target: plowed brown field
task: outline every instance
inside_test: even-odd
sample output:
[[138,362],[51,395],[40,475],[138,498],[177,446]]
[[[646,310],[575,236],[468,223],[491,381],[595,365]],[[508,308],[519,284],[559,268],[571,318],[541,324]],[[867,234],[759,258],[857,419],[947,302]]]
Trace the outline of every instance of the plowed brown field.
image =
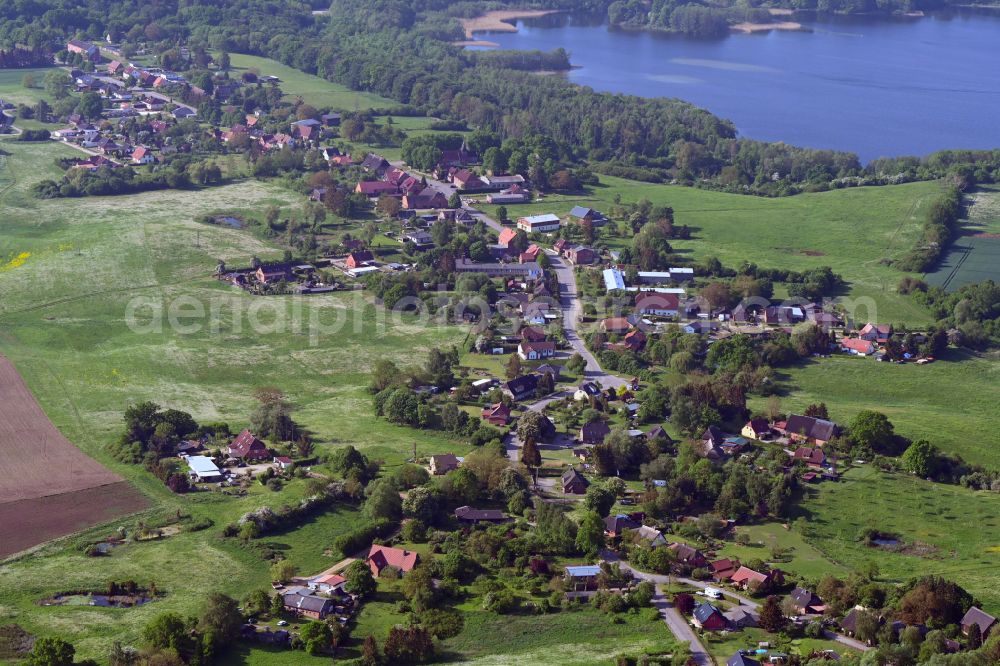
[[71,533],[98,523],[145,508],[149,504],[145,498],[120,477],[86,455],[63,436],[47,417],[12,364],[0,355],[0,558],[62,535]]

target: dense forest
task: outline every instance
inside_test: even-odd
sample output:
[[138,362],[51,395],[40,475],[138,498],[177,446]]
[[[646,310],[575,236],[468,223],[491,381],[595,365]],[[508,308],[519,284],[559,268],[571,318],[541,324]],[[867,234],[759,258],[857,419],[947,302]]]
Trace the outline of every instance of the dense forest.
[[[194,50],[216,50],[262,55],[355,89],[374,92],[399,102],[394,114],[427,114],[511,138],[545,144],[563,163],[586,162],[593,171],[655,182],[671,181],[738,192],[780,196],[810,189],[896,182],[944,175],[961,164],[974,170],[977,181],[993,181],[1000,167],[1000,151],[953,153],[948,159],[880,161],[876,170],[862,168],[855,154],[739,139],[733,124],[681,100],[599,93],[555,77],[539,76],[523,69],[567,67],[567,53],[511,55],[468,52],[449,43],[463,34],[455,18],[503,5],[479,2],[446,3],[442,0],[334,0],[328,15],[312,15],[313,4],[262,0],[227,0],[209,5],[175,0],[152,4],[133,0],[15,0],[0,7],[0,48],[61,49],[67,38],[113,38],[128,55],[140,49],[163,54],[183,43]],[[581,3],[556,0],[545,5],[581,8]],[[584,9],[601,10],[601,3],[583,3]]]

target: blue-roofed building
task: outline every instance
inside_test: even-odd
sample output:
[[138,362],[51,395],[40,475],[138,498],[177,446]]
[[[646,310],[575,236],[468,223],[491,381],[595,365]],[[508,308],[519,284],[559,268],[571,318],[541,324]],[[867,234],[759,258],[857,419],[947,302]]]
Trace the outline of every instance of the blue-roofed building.
[[596,589],[597,585],[597,578],[601,572],[600,566],[595,565],[583,565],[579,566],[566,566],[566,577],[573,587],[573,591],[583,591]]
[[607,291],[618,290],[625,290],[625,285],[623,273],[619,270],[615,268],[604,269],[603,274],[605,285]]

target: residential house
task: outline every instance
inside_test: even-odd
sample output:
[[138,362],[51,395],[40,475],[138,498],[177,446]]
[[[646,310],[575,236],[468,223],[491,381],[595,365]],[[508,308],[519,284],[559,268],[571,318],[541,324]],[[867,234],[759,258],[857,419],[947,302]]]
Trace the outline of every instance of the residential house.
[[504,228],[500,233],[498,239],[498,245],[504,248],[508,248],[510,244],[516,237],[516,230],[511,228]]
[[241,459],[245,461],[258,461],[265,460],[272,457],[270,452],[264,443],[253,435],[249,429],[244,429],[233,441],[228,447],[227,454],[232,458]]
[[647,339],[645,333],[641,330],[636,329],[629,332],[625,336],[622,344],[633,352],[639,352],[644,346]]
[[708,321],[693,321],[684,325],[682,329],[685,333],[691,334],[704,335],[710,334],[718,329],[718,327],[714,322]]
[[320,119],[323,125],[327,127],[334,127],[339,126],[342,117],[340,113],[329,113],[321,115]]
[[568,468],[561,476],[562,493],[567,494],[577,494],[581,495],[585,493],[589,483],[583,475],[578,472],[575,468]]
[[349,253],[345,262],[348,267],[353,269],[361,267],[366,265],[370,262],[374,261],[374,257],[371,251],[367,250],[357,250]]
[[693,625],[705,631],[720,631],[725,629],[727,625],[726,619],[722,612],[714,605],[709,602],[703,602],[694,609],[692,616]]
[[879,324],[867,323],[859,332],[860,339],[884,345],[893,334],[893,329],[891,324]]
[[294,462],[291,457],[285,456],[275,456],[273,459],[273,463],[274,467],[282,471],[286,471],[293,467]]
[[460,169],[448,175],[448,180],[455,185],[457,189],[463,190],[480,189],[483,185],[483,181],[476,175],[468,169]]
[[677,542],[670,545],[669,547],[674,553],[676,562],[694,568],[700,568],[707,565],[707,560],[703,554],[698,550],[689,545]]
[[494,193],[488,194],[486,198],[488,203],[500,205],[511,204],[526,203],[530,201],[531,197],[530,192],[520,185],[516,185],[502,190],[498,193]]
[[359,181],[355,188],[355,192],[366,196],[370,198],[376,198],[383,195],[399,195],[399,190],[398,186],[390,182],[376,181]]
[[822,449],[802,446],[797,448],[792,455],[793,461],[802,461],[809,467],[815,469],[820,469],[826,462],[826,457]]
[[679,310],[679,295],[675,293],[665,293],[647,290],[637,292],[635,299],[635,311],[639,314],[672,317],[678,316]]
[[726,663],[726,666],[762,666],[760,661],[744,654],[743,651],[738,651],[729,658]]
[[823,614],[826,608],[821,599],[813,592],[797,586],[791,593],[790,596],[799,614]]
[[482,410],[481,418],[492,425],[499,426],[505,426],[509,424],[511,420],[511,409],[505,404],[501,402],[492,405]]
[[528,233],[539,233],[550,232],[558,230],[560,226],[560,220],[558,216],[553,214],[543,214],[518,218],[516,227]]
[[997,619],[975,606],[971,606],[960,621],[961,630],[964,635],[968,636],[973,625],[977,625],[980,630],[981,636],[985,639],[991,631],[996,625]]
[[518,355],[525,360],[539,360],[553,357],[556,349],[555,343],[547,341],[543,342],[525,342],[518,344]]
[[400,237],[402,241],[412,243],[419,249],[423,249],[431,247],[434,245],[433,238],[428,232],[421,230],[417,230],[415,231],[409,231],[405,233]]
[[823,446],[839,434],[839,427],[832,421],[805,416],[793,414],[788,417],[783,428],[785,434],[794,441],[810,441],[819,446]]
[[625,530],[637,530],[642,524],[634,520],[629,515],[620,514],[616,515],[610,515],[604,518],[605,532],[605,536],[616,539],[622,536]]
[[519,255],[519,260],[521,263],[536,262],[541,251],[541,248],[536,244],[531,244],[526,250]]
[[582,224],[585,220],[590,222],[595,226],[602,226],[607,222],[607,218],[603,214],[596,210],[588,207],[580,206],[574,206],[569,213],[569,217],[574,221]]
[[593,263],[597,260],[598,256],[596,251],[589,247],[583,246],[573,246],[566,249],[564,254],[570,262],[576,265],[585,265]]
[[535,326],[525,326],[520,329],[519,334],[522,340],[526,342],[540,342],[545,341],[547,334],[543,329]]
[[533,397],[536,393],[538,381],[538,376],[533,374],[526,374],[504,383],[503,392],[511,397],[514,401],[519,401],[529,397]]
[[860,356],[867,356],[875,354],[878,349],[872,341],[859,338],[845,338],[840,339],[841,349],[845,352]]
[[667,541],[662,532],[652,527],[641,525],[635,529],[635,533],[638,538],[648,542],[650,546],[654,548],[667,545]]
[[583,426],[579,432],[578,441],[584,444],[592,444],[590,445],[602,444],[607,436],[610,432],[609,426],[603,421],[594,421]]
[[748,421],[741,430],[741,434],[745,437],[755,440],[768,440],[771,436],[771,430],[769,422],[764,418],[756,418]]
[[467,272],[482,273],[492,277],[522,277],[529,280],[541,277],[543,269],[536,263],[478,263],[465,258],[456,261],[455,272],[460,273]]
[[443,475],[451,471],[459,468],[460,462],[458,458],[453,454],[444,454],[432,455],[429,462],[430,470],[433,475]]
[[283,606],[285,611],[297,617],[306,617],[316,620],[323,620],[334,611],[335,604],[334,600],[326,597],[321,597],[306,590],[293,591],[283,595]]
[[368,173],[373,173],[380,176],[386,172],[390,167],[389,162],[381,156],[371,153],[364,158],[361,164],[361,168]]
[[584,565],[582,566],[567,566],[565,576],[567,581],[572,587],[572,591],[589,591],[596,590],[598,585],[597,580],[601,573],[601,566],[593,565]]
[[441,208],[446,208],[448,204],[448,199],[440,192],[428,186],[416,193],[407,193],[403,195],[402,204],[403,208],[409,210]]
[[342,593],[346,582],[346,578],[338,574],[325,574],[312,579],[309,584],[310,588],[326,594],[333,594]]
[[703,435],[702,440],[708,450],[717,449],[721,450],[726,438],[726,434],[716,425],[709,425]]
[[587,400],[592,397],[599,397],[602,393],[601,389],[595,382],[583,382],[574,394],[574,400],[577,401]]
[[610,318],[607,318],[601,321],[599,327],[602,332],[613,334],[622,334],[626,333],[631,329],[631,325],[627,318],[623,317],[614,317]]
[[386,568],[392,567],[404,574],[413,570],[419,562],[419,555],[413,551],[380,545],[372,545],[366,560],[374,576],[378,577]]
[[[724,616],[730,629],[737,630],[748,628],[754,628],[759,626],[759,615],[748,608],[742,606],[738,606],[724,613]],[[731,665],[731,661],[726,663]]]
[[738,562],[727,558],[714,561],[709,563],[708,567],[714,580],[721,582],[729,580],[736,571],[738,567]]
[[767,324],[778,325],[793,325],[805,321],[807,317],[807,312],[804,307],[796,305],[782,305],[778,306],[769,306],[764,309],[764,320]]
[[508,188],[517,185],[525,185],[525,178],[517,173],[513,175],[497,175],[483,176],[482,178],[485,184],[490,188],[499,189]]
[[499,524],[507,522],[511,519],[502,511],[494,509],[478,509],[467,506],[463,506],[455,509],[454,514],[457,520],[461,523],[476,525],[482,523]]
[[764,585],[771,581],[771,577],[770,573],[766,574],[758,572],[745,566],[740,566],[734,574],[729,579],[730,583],[741,589],[747,589],[750,584],[755,582],[759,584]]
[[179,120],[184,119],[190,118],[196,116],[197,112],[193,109],[189,107],[185,106],[178,106],[170,113],[174,118]]
[[258,281],[263,285],[275,284],[283,281],[288,282],[295,280],[294,275],[291,265],[287,264],[273,264],[271,265],[263,265],[259,267],[255,273]]
[[535,372],[540,375],[549,374],[551,375],[554,382],[559,380],[562,370],[562,366],[555,365],[550,363],[546,363],[536,367]]

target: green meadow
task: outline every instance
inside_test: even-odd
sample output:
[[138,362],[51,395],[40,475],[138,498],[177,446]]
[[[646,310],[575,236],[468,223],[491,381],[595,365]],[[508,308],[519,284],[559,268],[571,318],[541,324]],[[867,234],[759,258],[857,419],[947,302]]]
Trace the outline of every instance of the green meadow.
[[[1000,612],[1000,591],[996,587],[995,575],[1000,559],[1000,494],[928,482],[905,475],[883,473],[869,466],[849,470],[841,482],[820,484],[808,492],[798,512],[808,522],[806,539],[836,565],[856,570],[869,563],[877,564],[882,580],[901,582],[913,577],[934,574],[955,580],[980,600],[988,612]],[[868,527],[898,535],[904,546],[899,553],[866,546],[858,540],[859,533]]]
[[[676,225],[687,225],[693,229],[692,239],[671,242],[678,252],[695,260],[714,256],[733,268],[748,260],[760,266],[802,270],[828,265],[848,282],[845,296],[851,299],[871,298],[875,310],[860,309],[858,317],[905,323],[916,327],[930,322],[926,309],[895,290],[903,273],[883,263],[885,259],[897,259],[907,252],[922,223],[924,208],[941,189],[937,182],[922,182],[889,187],[855,188],[777,198],[765,198],[723,193],[678,186],[647,184],[601,175],[599,185],[582,195],[547,195],[540,201],[525,205],[507,206],[510,217],[549,212],[564,215],[575,205],[590,206],[607,213],[618,194],[624,203],[648,199],[655,205],[673,206]],[[631,242],[631,238],[606,238],[611,247],[622,247]],[[485,211],[495,213],[496,206],[484,206]]]
[[317,108],[328,107],[350,111],[384,107],[395,107],[398,103],[374,94],[352,90],[346,87],[287,66],[269,58],[235,53],[231,55],[231,65],[237,74],[246,69],[254,69],[264,76],[276,76],[281,80],[280,87],[284,91],[286,100],[300,97],[307,103]]
[[[860,410],[874,409],[886,414],[895,426],[896,432],[911,439],[926,439],[944,451],[960,455],[969,462],[995,468],[997,464],[996,435],[1000,428],[1000,364],[994,354],[983,355],[957,350],[951,350],[942,358],[927,365],[879,363],[872,359],[838,355],[825,359],[811,359],[795,367],[779,371],[778,378],[789,386],[789,393],[781,397],[782,410],[788,412],[801,411],[810,404],[825,402],[833,420],[846,425]],[[751,402],[751,409],[763,408],[766,400],[759,398]]]

